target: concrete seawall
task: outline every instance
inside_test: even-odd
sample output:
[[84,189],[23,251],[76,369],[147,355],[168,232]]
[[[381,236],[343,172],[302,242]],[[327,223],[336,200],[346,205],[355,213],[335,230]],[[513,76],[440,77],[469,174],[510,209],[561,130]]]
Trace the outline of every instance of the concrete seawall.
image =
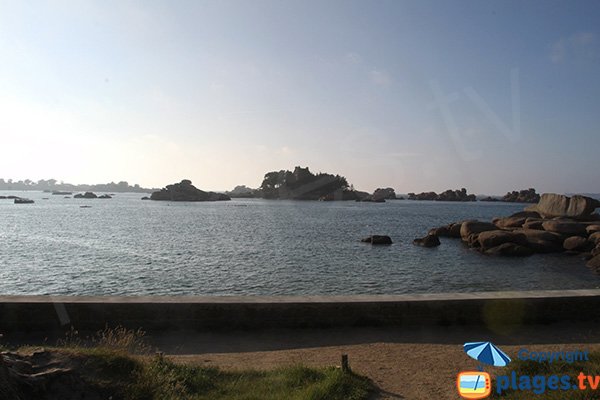
[[39,332],[59,332],[70,326],[82,331],[91,331],[117,325],[148,330],[221,330],[277,328],[310,328],[356,326],[417,326],[434,327],[457,326],[497,326],[543,324],[565,321],[580,322],[600,321],[600,290],[569,290],[563,291],[496,292],[479,293],[378,296],[314,296],[274,297],[144,297],[0,296],[0,333]]

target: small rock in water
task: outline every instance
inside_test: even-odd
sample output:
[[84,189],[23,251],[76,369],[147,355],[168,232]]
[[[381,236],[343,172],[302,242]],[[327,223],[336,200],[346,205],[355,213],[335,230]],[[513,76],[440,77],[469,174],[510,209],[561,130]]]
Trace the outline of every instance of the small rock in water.
[[441,244],[439,239],[437,235],[433,234],[429,234],[423,238],[418,238],[413,240],[413,244],[429,248],[438,246]]
[[97,195],[95,193],[91,192],[86,192],[83,194],[77,194],[73,197],[78,199],[80,198],[93,199],[97,198]]
[[361,240],[361,241],[366,243],[370,243],[373,245],[389,245],[393,243],[390,237],[385,235],[373,235],[368,237]]

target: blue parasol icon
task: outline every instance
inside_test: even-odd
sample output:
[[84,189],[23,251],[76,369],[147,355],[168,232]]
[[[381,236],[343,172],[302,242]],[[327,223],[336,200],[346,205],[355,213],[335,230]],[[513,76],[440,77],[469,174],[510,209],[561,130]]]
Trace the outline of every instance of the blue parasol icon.
[[464,351],[471,357],[481,363],[499,367],[504,367],[512,360],[500,349],[490,342],[471,342],[464,344]]

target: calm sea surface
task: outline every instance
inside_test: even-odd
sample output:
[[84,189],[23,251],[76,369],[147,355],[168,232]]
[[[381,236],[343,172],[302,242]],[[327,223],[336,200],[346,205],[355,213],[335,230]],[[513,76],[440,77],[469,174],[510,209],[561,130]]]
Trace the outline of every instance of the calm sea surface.
[[[274,201],[254,199],[204,203],[178,203],[141,201],[141,194],[118,194],[111,200],[68,199],[39,192],[5,192],[1,195],[13,194],[34,199],[36,204],[16,205],[10,200],[0,200],[0,294],[103,295],[294,295],[387,294],[513,290],[595,288],[600,286],[600,279],[588,270],[580,258],[557,255],[537,255],[520,259],[487,257],[466,248],[457,240],[442,238],[442,245],[432,250],[411,245],[413,238],[424,236],[430,228],[468,218],[489,219],[522,210],[523,205],[518,204],[391,201],[384,203]],[[375,247],[359,242],[360,238],[372,234],[388,234],[394,241],[393,246]]]

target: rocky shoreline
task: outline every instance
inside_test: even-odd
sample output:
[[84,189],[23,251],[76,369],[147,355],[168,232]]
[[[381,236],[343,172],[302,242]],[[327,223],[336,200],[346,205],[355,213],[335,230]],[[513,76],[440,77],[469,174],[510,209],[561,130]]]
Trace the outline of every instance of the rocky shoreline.
[[542,195],[538,203],[510,216],[494,218],[491,222],[472,220],[462,221],[431,229],[426,237],[414,240],[414,244],[426,247],[434,247],[440,244],[439,237],[460,239],[467,247],[486,255],[519,257],[530,256],[536,253],[561,253],[583,257],[587,266],[600,273],[600,216],[593,211],[600,206],[600,201],[592,198],[577,195],[570,197],[563,195],[547,193]]

